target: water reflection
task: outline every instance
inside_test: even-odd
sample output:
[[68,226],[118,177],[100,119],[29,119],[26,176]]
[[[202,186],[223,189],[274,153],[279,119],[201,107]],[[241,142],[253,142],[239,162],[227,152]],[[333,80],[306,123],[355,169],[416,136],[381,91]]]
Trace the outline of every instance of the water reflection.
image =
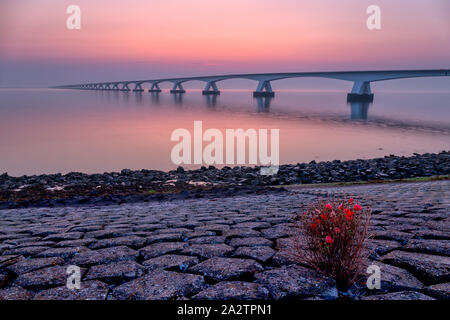
[[349,102],[349,103],[351,110],[351,114],[350,119],[353,120],[364,120],[366,121],[368,117],[368,111],[369,107],[374,103],[371,102]]
[[257,97],[253,98],[256,99],[257,103],[257,108],[258,112],[270,112],[270,108],[271,102],[274,98],[275,97]]
[[150,94],[152,103],[157,104],[161,103],[160,102],[160,99],[159,92],[153,92]]
[[185,94],[181,93],[171,93],[172,97],[173,95],[173,100],[175,105],[180,105],[180,107],[183,103],[183,95]]
[[214,94],[206,94],[205,96],[204,94],[206,101],[206,106],[209,108],[214,108],[217,104],[217,99],[218,95]]

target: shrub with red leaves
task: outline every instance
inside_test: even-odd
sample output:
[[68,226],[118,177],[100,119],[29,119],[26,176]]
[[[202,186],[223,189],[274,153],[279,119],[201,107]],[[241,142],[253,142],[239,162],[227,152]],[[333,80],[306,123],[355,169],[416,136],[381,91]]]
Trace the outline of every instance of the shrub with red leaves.
[[299,225],[300,231],[295,255],[305,263],[318,270],[336,279],[338,287],[342,289],[352,284],[360,273],[364,260],[363,251],[370,219],[371,210],[369,207],[364,208],[351,198],[338,201],[334,200],[328,202],[319,200],[318,203],[312,206],[304,213],[299,216]]

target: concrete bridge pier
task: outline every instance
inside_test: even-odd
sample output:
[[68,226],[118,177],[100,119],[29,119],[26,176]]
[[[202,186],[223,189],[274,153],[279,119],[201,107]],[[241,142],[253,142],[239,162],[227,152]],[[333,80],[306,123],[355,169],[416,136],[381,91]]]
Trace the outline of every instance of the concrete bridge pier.
[[372,102],[373,102],[374,95],[373,95],[371,91],[370,82],[366,81],[355,81],[351,93],[348,93],[347,97],[347,101],[351,102],[355,101]]
[[171,91],[170,92],[170,93],[175,94],[182,94],[186,92],[183,87],[181,82],[174,82],[174,85]]
[[128,83],[124,83],[122,87],[123,88],[119,90],[123,91],[130,91],[130,89],[128,85]]
[[202,92],[203,95],[220,95],[220,92],[217,87],[216,82],[212,81],[213,82],[207,82],[205,89]]
[[158,83],[152,83],[152,87],[149,90],[149,92],[154,93],[158,93],[162,91],[160,88]]
[[144,91],[141,85],[141,83],[136,83],[135,85],[135,89],[134,87],[133,92],[142,92]]
[[275,93],[273,91],[271,86],[270,81],[264,80],[260,80],[257,89],[253,93],[253,97],[274,97]]

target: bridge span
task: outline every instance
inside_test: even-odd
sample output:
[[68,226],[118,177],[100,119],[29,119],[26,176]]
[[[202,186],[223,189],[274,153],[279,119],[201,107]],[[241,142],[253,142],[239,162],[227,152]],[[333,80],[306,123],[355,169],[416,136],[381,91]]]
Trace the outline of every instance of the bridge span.
[[[205,82],[205,87],[202,93],[205,95],[216,95],[220,94],[217,84],[218,82],[231,79],[245,79],[257,81],[258,83],[256,90],[253,94],[254,97],[273,97],[275,93],[272,88],[271,82],[282,79],[312,77],[335,79],[353,82],[353,87],[351,92],[347,96],[347,101],[373,101],[373,95],[370,84],[372,82],[407,78],[428,77],[441,77],[450,75],[450,69],[438,69],[434,70],[395,70],[373,71],[344,71],[322,72],[303,72],[281,73],[238,74],[202,76],[192,77],[171,78],[147,80],[138,80],[107,82],[92,83],[58,86],[53,88],[96,90],[108,90],[125,91],[144,92],[143,84],[148,84],[150,87],[149,92],[161,92],[160,84],[166,82],[172,83],[174,87],[169,91],[174,94],[178,94],[185,93],[183,83],[196,80]],[[131,90],[130,86],[134,86]]]

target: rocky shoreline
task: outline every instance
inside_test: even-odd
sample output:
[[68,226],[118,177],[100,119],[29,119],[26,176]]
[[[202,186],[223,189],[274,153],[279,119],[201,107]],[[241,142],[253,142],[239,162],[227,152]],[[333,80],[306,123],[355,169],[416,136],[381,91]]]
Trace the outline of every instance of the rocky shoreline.
[[280,166],[278,173],[272,176],[264,176],[260,174],[260,167],[225,167],[218,169],[212,166],[193,170],[186,170],[181,167],[168,172],[147,169],[133,171],[128,169],[117,172],[98,174],[87,174],[72,172],[64,175],[58,174],[12,177],[6,173],[0,174],[0,209],[34,206],[47,206],[89,204],[118,204],[130,202],[202,197],[208,194],[220,195],[254,193],[271,190],[270,186],[283,185],[367,181],[380,182],[388,180],[445,175],[450,175],[450,151],[443,151],[437,154],[428,153],[409,157],[389,156],[366,160],[361,159],[345,161],[314,162]]

